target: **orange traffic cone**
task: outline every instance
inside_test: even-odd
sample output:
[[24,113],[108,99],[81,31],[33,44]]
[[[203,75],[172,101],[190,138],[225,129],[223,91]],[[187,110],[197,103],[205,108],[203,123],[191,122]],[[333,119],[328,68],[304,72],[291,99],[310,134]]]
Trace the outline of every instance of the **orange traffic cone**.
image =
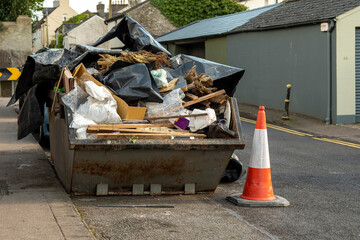
[[265,107],[260,105],[257,119],[250,158],[245,186],[242,195],[238,194],[227,197],[227,200],[238,205],[247,206],[288,206],[289,202],[285,199],[279,196],[274,196],[271,178],[270,163],[267,132],[266,124]]

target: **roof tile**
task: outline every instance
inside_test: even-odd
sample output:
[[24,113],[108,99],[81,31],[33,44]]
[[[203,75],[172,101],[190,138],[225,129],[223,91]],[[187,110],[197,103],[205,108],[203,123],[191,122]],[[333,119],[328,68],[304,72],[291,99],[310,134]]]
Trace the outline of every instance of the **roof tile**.
[[233,32],[244,31],[251,31],[272,28],[311,23],[317,23],[326,20],[330,20],[360,5],[360,0],[288,0],[281,3],[279,6],[261,14],[255,18],[252,19],[247,23],[233,30]]

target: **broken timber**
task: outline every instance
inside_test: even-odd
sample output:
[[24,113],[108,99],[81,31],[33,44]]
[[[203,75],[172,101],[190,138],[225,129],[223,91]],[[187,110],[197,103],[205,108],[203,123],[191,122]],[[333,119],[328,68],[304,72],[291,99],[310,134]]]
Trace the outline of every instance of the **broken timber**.
[[166,133],[159,134],[139,133],[98,133],[97,135],[97,139],[100,140],[120,140],[127,139],[135,137],[139,139],[172,139],[172,137],[189,137],[202,138],[206,138],[206,134],[197,134],[193,133],[185,134],[173,134],[177,132],[170,132]]

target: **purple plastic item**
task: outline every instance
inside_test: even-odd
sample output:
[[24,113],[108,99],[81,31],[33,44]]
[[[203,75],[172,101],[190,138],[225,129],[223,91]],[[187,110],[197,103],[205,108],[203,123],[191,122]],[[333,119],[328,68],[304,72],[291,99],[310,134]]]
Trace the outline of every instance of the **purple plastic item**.
[[191,121],[186,118],[182,117],[180,118],[179,118],[175,121],[174,125],[176,125],[174,126],[183,130],[185,130],[188,126],[190,122]]

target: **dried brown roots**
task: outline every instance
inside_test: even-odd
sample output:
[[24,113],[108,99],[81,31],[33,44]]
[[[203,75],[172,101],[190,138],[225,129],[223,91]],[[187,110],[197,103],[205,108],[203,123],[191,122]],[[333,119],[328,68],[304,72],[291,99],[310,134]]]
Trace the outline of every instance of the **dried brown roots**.
[[211,93],[217,90],[216,88],[212,88],[213,84],[212,78],[202,73],[203,74],[198,75],[196,71],[196,66],[194,65],[185,76],[185,79],[188,85],[188,90],[192,93],[198,96],[203,96]]
[[159,69],[164,65],[168,66],[170,64],[169,60],[169,56],[165,53],[163,52],[159,52],[155,54],[152,53],[145,50],[141,50],[137,52],[121,52],[121,55],[117,57],[107,54],[98,54],[102,57],[97,61],[101,68],[102,69],[109,70],[112,65],[117,61],[121,61],[129,63],[150,63],[155,62],[154,70]]

